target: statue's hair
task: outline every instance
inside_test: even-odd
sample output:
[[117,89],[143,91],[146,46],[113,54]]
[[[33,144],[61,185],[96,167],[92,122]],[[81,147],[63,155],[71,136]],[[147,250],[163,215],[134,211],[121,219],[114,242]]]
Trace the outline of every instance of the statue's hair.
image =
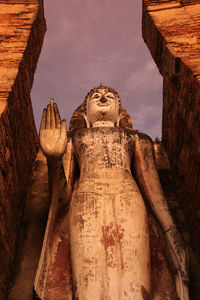
[[119,101],[119,111],[120,117],[119,126],[127,129],[132,131],[136,131],[138,130],[133,130],[131,118],[125,109],[121,104],[121,100],[119,95],[113,88],[100,84],[99,86],[94,88],[89,91],[85,98],[83,103],[75,110],[71,118],[69,126],[69,131],[72,132],[79,130],[83,128],[87,128],[86,123],[84,118],[84,114],[86,114],[86,107],[88,99],[89,99],[94,92],[98,92],[99,89],[106,89],[114,94],[116,98],[116,101]]

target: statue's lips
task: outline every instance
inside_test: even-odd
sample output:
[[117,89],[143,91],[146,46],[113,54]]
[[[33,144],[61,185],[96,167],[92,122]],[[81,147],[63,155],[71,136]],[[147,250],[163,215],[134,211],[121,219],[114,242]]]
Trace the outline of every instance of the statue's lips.
[[100,106],[109,106],[111,104],[108,102],[98,102],[97,105]]

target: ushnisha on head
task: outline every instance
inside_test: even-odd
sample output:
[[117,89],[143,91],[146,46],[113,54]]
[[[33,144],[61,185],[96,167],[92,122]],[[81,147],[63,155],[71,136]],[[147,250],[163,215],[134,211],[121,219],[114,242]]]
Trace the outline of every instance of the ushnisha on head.
[[114,126],[118,127],[119,125],[120,108],[121,102],[120,98],[117,92],[113,89],[109,87],[105,86],[101,85],[91,90],[86,97],[84,102],[85,108],[85,120],[88,128],[91,127],[114,127]]

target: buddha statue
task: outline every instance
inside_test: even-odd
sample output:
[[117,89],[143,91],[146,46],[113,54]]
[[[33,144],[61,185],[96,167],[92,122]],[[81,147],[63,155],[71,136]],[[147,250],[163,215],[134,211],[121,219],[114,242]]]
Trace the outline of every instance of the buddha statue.
[[[89,91],[84,102],[75,113],[71,121],[69,134],[67,133],[65,120],[61,121],[57,105],[52,100],[43,113],[40,130],[40,146],[48,162],[50,194],[53,201],[47,226],[47,230],[35,283],[35,290],[44,290],[38,298],[45,299],[113,300],[126,299],[140,300],[152,299],[151,277],[150,240],[147,209],[145,202],[149,205],[151,212],[156,218],[163,231],[168,251],[168,257],[173,269],[173,277],[176,294],[173,299],[185,300],[189,299],[188,288],[188,267],[187,250],[181,235],[170,213],[159,179],[154,159],[153,143],[150,137],[131,128],[129,117],[122,105],[118,93],[112,88],[101,85]],[[172,299],[159,297],[154,299]],[[48,255],[43,253],[48,250]]]

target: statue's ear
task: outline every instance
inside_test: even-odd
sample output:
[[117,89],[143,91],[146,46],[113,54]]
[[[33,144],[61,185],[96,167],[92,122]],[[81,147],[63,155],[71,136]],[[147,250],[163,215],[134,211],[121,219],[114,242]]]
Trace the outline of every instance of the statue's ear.
[[86,114],[84,112],[84,117],[86,124],[87,128],[88,128],[92,127],[90,125],[90,123],[88,119]]

